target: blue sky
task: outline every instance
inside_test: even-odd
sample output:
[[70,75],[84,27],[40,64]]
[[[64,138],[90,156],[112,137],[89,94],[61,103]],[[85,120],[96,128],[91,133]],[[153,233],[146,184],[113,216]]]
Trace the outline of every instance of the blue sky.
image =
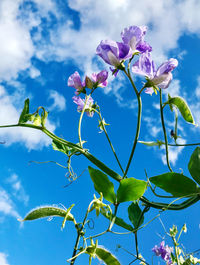
[[[68,140],[77,143],[78,139],[77,129],[79,116],[72,101],[75,89],[67,87],[67,78],[77,69],[82,76],[108,68],[95,54],[96,46],[104,39],[120,40],[120,32],[126,27],[133,25],[148,25],[146,39],[153,47],[153,57],[158,65],[170,57],[177,58],[179,62],[178,68],[173,71],[173,80],[166,92],[186,98],[192,110],[196,124],[200,124],[200,73],[199,69],[200,51],[200,18],[199,14],[200,4],[198,0],[169,1],[131,0],[71,0],[67,1],[55,0],[35,0],[31,1],[15,0],[0,0],[0,125],[17,123],[25,99],[29,96],[32,112],[39,106],[43,106],[50,111],[47,128]],[[32,130],[20,128],[21,129],[0,129],[0,142],[5,142],[0,147],[0,258],[0,265],[45,265],[66,264],[66,259],[71,256],[75,238],[75,232],[72,225],[68,223],[64,232],[60,229],[62,221],[56,218],[51,221],[44,220],[24,223],[23,227],[17,220],[22,217],[31,209],[37,206],[51,204],[69,206],[75,202],[73,213],[81,221],[83,211],[92,199],[94,192],[93,185],[87,171],[75,182],[67,188],[63,188],[68,182],[65,176],[67,171],[53,164],[30,164],[29,161],[44,161],[53,160],[65,165],[66,160],[63,155],[52,150],[50,141],[45,135]],[[126,165],[134,135],[137,109],[136,100],[125,77],[120,74],[114,81],[110,74],[108,87],[96,91],[94,98],[100,106],[106,121],[110,124],[108,131],[122,164]],[[144,168],[152,176],[167,172],[164,150],[152,149],[139,145],[128,175],[145,180]],[[161,218],[168,229],[174,223],[181,227],[186,221],[189,231],[184,237],[184,244],[189,253],[200,246],[199,213],[197,204],[186,210],[176,213],[164,213]],[[94,155],[119,172],[104,135],[99,133],[97,117],[89,118],[85,116],[83,122],[83,139],[87,141],[87,146]],[[140,140],[164,139],[160,127],[158,104],[159,96],[143,94],[143,114]],[[151,225],[139,233],[140,250],[148,260],[152,257],[151,248],[161,240],[158,234],[165,235],[159,220],[155,220]],[[131,261],[131,257],[121,251],[115,252],[116,244],[119,243],[130,251],[134,251],[134,239],[127,236],[119,237],[111,235],[101,238],[100,243],[114,252],[123,265]],[[170,160],[174,170],[188,175],[187,164],[194,148],[176,148],[170,149]],[[179,133],[182,137],[179,141],[183,143],[199,142],[199,128],[185,123],[180,116],[179,123]],[[91,164],[83,157],[73,159],[73,167],[78,175]],[[103,230],[102,223],[104,219],[100,217],[89,232],[93,234]],[[173,126],[173,116],[166,113],[166,124],[168,135]],[[76,264],[87,264],[87,257],[81,257]],[[157,212],[153,210],[146,220],[150,220]],[[141,86],[141,79],[135,77],[137,87]],[[127,219],[127,215],[121,208],[119,212]],[[158,260],[154,259],[156,265]]]

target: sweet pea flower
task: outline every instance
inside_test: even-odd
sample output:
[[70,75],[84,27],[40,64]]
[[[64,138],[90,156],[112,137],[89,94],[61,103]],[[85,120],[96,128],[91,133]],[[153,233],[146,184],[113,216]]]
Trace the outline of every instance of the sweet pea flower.
[[93,73],[90,78],[86,76],[85,83],[87,87],[92,89],[94,87],[103,87],[107,86],[108,82],[107,83],[108,73],[106,70],[104,70],[102,71],[97,74],[98,73]]
[[[91,96],[88,96],[85,108],[85,113],[86,111],[87,116],[92,117],[93,117],[94,113],[93,109],[92,111],[92,106],[94,105],[94,101]],[[77,104],[78,107],[77,108],[78,112],[81,112],[83,109],[85,104],[85,100],[87,99],[83,99],[80,97],[75,96],[72,98],[74,103]]]
[[81,93],[83,90],[84,92],[85,86],[85,82],[82,82],[80,76],[78,72],[76,71],[75,73],[71,75],[68,79],[68,86],[73,87],[76,89],[75,94],[77,95]]
[[152,47],[146,42],[144,41],[144,37],[146,33],[147,29],[147,27],[145,26],[139,26],[141,27],[135,26],[130,26],[129,28],[125,28],[121,33],[121,35],[122,39],[125,44],[129,45],[132,51],[132,53],[139,52],[143,53],[147,51],[152,51]]
[[171,253],[173,252],[173,248],[168,246],[167,244],[165,247],[165,241],[162,241],[160,244],[160,246],[155,245],[153,249],[152,250],[155,254],[157,256],[161,256],[162,259],[166,261],[168,265],[172,264],[173,263],[171,257]]
[[154,91],[153,86],[157,86],[161,88],[162,89],[164,89],[168,87],[172,79],[172,70],[177,67],[178,63],[177,59],[172,58],[160,65],[156,71],[154,62],[151,58],[151,56],[149,52],[144,52],[146,53],[141,54],[139,59],[132,67],[132,72],[141,75],[146,76],[147,80],[146,86],[147,88],[145,92],[151,95]]
[[128,44],[113,41],[111,40],[102,40],[100,44],[98,46],[96,50],[97,55],[98,55],[107,63],[111,65],[116,67],[116,68],[120,66],[122,60],[124,60],[129,58],[133,55],[130,52],[130,48]]

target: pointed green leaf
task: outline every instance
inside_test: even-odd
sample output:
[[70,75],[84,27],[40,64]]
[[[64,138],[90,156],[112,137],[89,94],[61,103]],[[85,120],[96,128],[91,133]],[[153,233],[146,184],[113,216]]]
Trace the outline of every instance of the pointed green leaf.
[[138,228],[144,221],[144,216],[142,216],[142,212],[139,206],[137,201],[134,201],[128,208],[128,212],[129,218],[132,223],[134,226],[134,228]]
[[142,180],[140,180],[133,178],[129,178],[121,180],[120,185],[117,192],[117,202],[122,203],[120,202],[133,201],[139,199],[144,193],[146,189],[147,185],[147,182]]
[[27,98],[24,103],[24,107],[21,113],[18,123],[26,123],[28,121],[28,117],[25,115],[29,114],[29,99]]
[[[133,231],[134,229],[131,225],[127,224],[122,218],[116,217],[115,218],[115,224],[129,231]],[[111,213],[110,213],[106,211],[104,211],[106,210],[102,208],[101,210],[101,214],[108,219],[111,220],[111,218],[115,217],[114,216],[113,214],[111,217]]]
[[150,180],[153,184],[171,194],[176,197],[189,196],[191,196],[199,192],[199,189],[195,182],[191,179],[187,177],[182,174],[171,172],[156,176],[150,178]]
[[121,265],[120,263],[114,255],[109,251],[103,247],[101,246],[102,247],[98,246],[95,250],[95,246],[89,246],[88,248],[87,246],[86,253],[91,254],[95,252],[96,256],[101,260],[107,265]]
[[190,158],[190,160],[188,166],[189,171],[193,179],[200,185],[200,147],[196,147],[196,148],[192,154]]
[[97,254],[98,258],[102,260],[105,264],[110,265],[120,265],[120,263],[114,255],[110,252],[104,248],[102,247],[97,247],[96,252],[96,256]]
[[104,198],[109,201],[113,203],[115,202],[116,198],[116,196],[114,190],[114,186],[112,182],[110,182],[107,176],[108,175],[106,175],[100,171],[91,167],[88,167],[90,176],[94,184],[94,187],[96,191],[100,194],[100,192],[102,193]]
[[[43,206],[45,207],[40,207],[32,210],[27,214],[23,220],[24,221],[33,220],[41,218],[55,216],[66,217],[67,211],[57,207],[47,206]],[[67,220],[72,221],[74,220],[74,218],[72,214],[70,213],[68,213]]]
[[176,106],[179,110],[182,116],[185,120],[186,121],[193,124],[195,123],[190,109],[185,100],[181,97],[172,97],[172,98],[170,97],[168,101],[168,104],[172,104]]

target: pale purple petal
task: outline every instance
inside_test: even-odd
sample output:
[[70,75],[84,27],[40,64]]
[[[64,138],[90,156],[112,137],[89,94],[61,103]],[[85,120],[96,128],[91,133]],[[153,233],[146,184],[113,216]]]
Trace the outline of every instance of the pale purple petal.
[[146,53],[141,54],[138,61],[132,66],[132,72],[137,74],[149,77],[150,79],[154,76],[155,68],[153,60],[152,61],[150,53],[146,52]]
[[83,88],[83,84],[82,84],[80,76],[78,72],[76,71],[75,73],[71,75],[68,79],[68,86],[70,86],[76,88],[78,90],[82,89]]
[[143,36],[145,35],[147,28],[148,27],[143,26],[139,27],[135,26],[131,26],[128,28],[126,28],[122,31],[121,36],[124,43],[129,45],[133,51],[136,50],[138,44],[142,39],[143,41]]
[[108,40],[104,40],[104,41],[102,40],[100,44],[98,46],[96,50],[97,55],[98,55],[107,63],[112,65],[112,64],[108,55],[109,53],[113,54],[113,55],[116,59],[117,61],[118,55],[118,46],[116,42]]
[[[164,80],[160,83],[158,85],[161,89],[165,89],[168,88],[171,81],[173,77],[171,72],[170,71],[167,75],[166,73],[165,79],[166,80]],[[164,76],[163,74],[162,76]]]
[[157,256],[162,256],[160,257],[168,263],[168,264],[172,264],[171,255],[172,251],[173,253],[173,248],[168,246],[167,244],[165,247],[165,243],[163,240],[160,244],[160,246],[155,245],[153,249],[152,250],[155,254]]
[[103,40],[105,41],[101,41],[96,50],[97,55],[98,55],[107,63],[111,65],[118,66],[120,65],[121,61],[121,60],[126,59],[131,57],[131,54],[129,53],[130,49],[131,48],[127,45],[126,44],[108,40]]
[[178,66],[178,61],[176,59],[172,58],[169,59],[169,60],[160,65],[158,69],[157,68],[156,76],[159,76],[165,73],[169,73],[170,72],[175,68]]
[[[94,101],[90,95],[89,97],[86,104],[85,111],[87,115],[87,116],[92,117],[93,117],[94,113],[94,111],[92,111],[92,107],[94,103]],[[78,108],[77,106],[77,109],[80,113],[83,109],[85,104],[85,99],[83,99],[80,97],[73,96],[75,97],[72,98],[74,103],[77,104]]]
[[107,80],[108,76],[108,71],[104,70],[103,70],[97,74],[96,78],[96,82],[100,83],[99,84],[103,83]]
[[138,51],[142,53],[147,52],[145,51],[151,52],[152,51],[152,47],[145,41],[140,41],[142,42],[138,43],[137,48]]

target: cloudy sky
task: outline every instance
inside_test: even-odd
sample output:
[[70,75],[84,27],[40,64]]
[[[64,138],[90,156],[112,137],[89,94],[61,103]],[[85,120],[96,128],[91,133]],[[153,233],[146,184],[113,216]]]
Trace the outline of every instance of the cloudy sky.
[[[158,65],[170,57],[178,59],[179,65],[173,73],[173,81],[165,94],[177,95],[185,97],[193,113],[196,125],[200,124],[200,72],[199,68],[200,54],[199,50],[200,44],[200,1],[196,0],[139,0],[31,0],[0,0],[0,125],[17,123],[25,99],[29,96],[32,112],[42,105],[50,112],[47,127],[58,135],[74,142],[78,142],[77,129],[79,115],[76,111],[76,107],[72,102],[73,88],[67,87],[67,79],[74,71],[78,70],[81,76],[109,68],[94,52],[101,40],[110,39],[120,42],[120,33],[126,27],[133,25],[148,25],[146,39],[153,48],[152,56]],[[60,231],[61,222],[54,220],[47,222],[46,220],[20,225],[17,219],[21,219],[31,208],[46,204],[62,204],[68,207],[75,201],[76,207],[75,212],[79,213],[82,208],[86,208],[94,193],[91,181],[86,173],[66,189],[62,188],[68,183],[65,177],[66,171],[52,164],[35,164],[28,161],[45,161],[52,160],[63,164],[66,162],[62,155],[52,151],[51,142],[47,137],[39,132],[23,128],[0,129],[1,176],[0,187],[0,265],[45,265],[65,264],[72,251],[74,235],[70,226],[64,233]],[[106,88],[98,90],[95,96],[107,122],[111,125],[109,131],[122,162],[126,164],[134,134],[137,109],[136,100],[124,76],[120,74],[114,79],[109,75],[109,84]],[[130,173],[139,178],[144,179],[144,168],[151,176],[167,171],[164,150],[152,149],[139,146]],[[143,94],[143,111],[141,140],[151,141],[163,138],[159,120],[158,97]],[[98,133],[97,118],[91,119],[85,117],[83,125],[83,134],[91,151],[118,170],[110,153],[107,154],[104,135]],[[199,213],[194,221],[189,212],[179,213],[176,220],[174,214],[163,216],[167,226],[175,222],[181,225],[187,221],[195,232],[187,236],[195,242],[192,251],[199,243]],[[187,164],[193,148],[170,148],[170,161],[176,171],[188,174]],[[184,123],[180,116],[179,125],[180,143],[200,142],[198,127]],[[146,257],[151,257],[151,247],[160,240],[156,233],[164,233],[158,221],[152,231],[146,230],[144,236],[151,232],[155,241],[145,243],[141,250],[145,249]],[[87,161],[79,158],[73,163],[78,175],[88,166]],[[166,113],[166,124],[168,135],[173,126],[174,115]],[[124,259],[123,253],[119,253],[122,264],[126,264],[131,258]],[[134,77],[137,85],[141,87],[141,79]],[[130,250],[129,243],[125,238],[124,245]],[[112,238],[103,240],[111,244]],[[190,210],[194,214],[197,208]]]

